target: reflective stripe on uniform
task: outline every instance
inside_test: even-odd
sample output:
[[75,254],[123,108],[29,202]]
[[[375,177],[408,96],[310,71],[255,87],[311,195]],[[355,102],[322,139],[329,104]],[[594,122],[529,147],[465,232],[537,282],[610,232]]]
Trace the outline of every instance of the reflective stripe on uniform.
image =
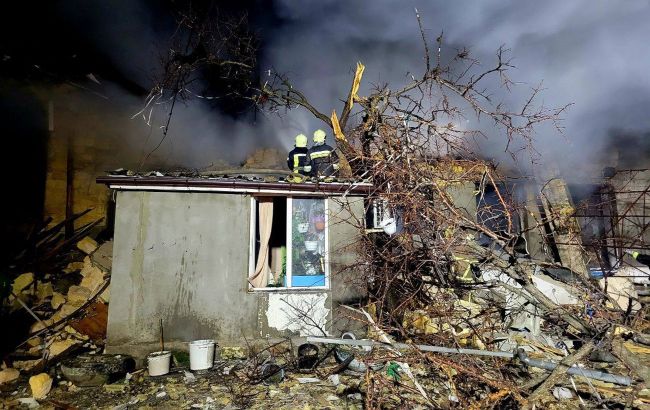
[[302,156],[306,156],[306,154],[304,153],[295,153],[297,154],[293,154],[293,163],[294,169],[297,169],[299,167],[300,157]]
[[330,156],[331,156],[331,151],[327,150],[323,150],[325,151],[318,151],[310,153],[311,160],[312,159],[320,158],[324,158]]

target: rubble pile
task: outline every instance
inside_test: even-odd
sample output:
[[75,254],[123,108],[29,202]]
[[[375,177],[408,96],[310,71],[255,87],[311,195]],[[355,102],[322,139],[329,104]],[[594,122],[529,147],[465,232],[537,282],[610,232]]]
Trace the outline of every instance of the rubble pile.
[[[112,241],[107,241],[100,244],[86,234],[98,223],[91,223],[79,229],[68,238],[62,232],[65,222],[50,228],[44,227],[33,236],[27,250],[15,258],[14,263],[5,271],[14,276],[2,301],[3,321],[21,320],[29,325],[23,334],[17,330],[5,342],[16,343],[3,353],[3,369],[0,373],[0,386],[5,387],[22,380],[28,383],[32,398],[36,400],[44,400],[54,383],[48,372],[63,360],[79,352],[89,352],[100,353],[103,348],[106,331],[110,273],[112,257]],[[32,269],[26,272],[12,273],[21,269]]]

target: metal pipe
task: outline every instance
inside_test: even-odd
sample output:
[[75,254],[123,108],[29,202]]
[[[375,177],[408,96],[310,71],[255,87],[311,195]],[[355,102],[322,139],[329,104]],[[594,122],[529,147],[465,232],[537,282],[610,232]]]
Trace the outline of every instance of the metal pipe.
[[[612,374],[596,370],[586,368],[582,368],[576,365],[573,365],[566,370],[567,374],[575,375],[616,384],[620,385],[629,386],[632,381],[630,377]],[[540,368],[551,371],[555,369],[558,365],[558,363],[547,361],[529,358],[523,350],[524,349],[518,349],[517,356],[522,362],[530,366]]]
[[[512,358],[517,357],[524,363],[529,366],[540,368],[551,371],[557,367],[558,363],[548,361],[533,359],[529,358],[523,349],[519,349],[516,353],[509,352],[491,351],[472,349],[462,349],[437,346],[396,343],[388,344],[370,340],[356,340],[332,338],[308,336],[306,342],[359,346],[383,346],[401,349],[415,348],[422,351],[438,353],[461,354],[507,358]],[[568,374],[575,375],[621,385],[628,386],[632,383],[632,379],[626,376],[612,374],[596,370],[586,368],[582,368],[575,365],[567,369]]]
[[466,349],[450,348],[437,346],[396,343],[390,344],[382,343],[371,340],[358,340],[331,338],[307,336],[307,342],[316,343],[339,344],[343,345],[364,346],[381,346],[392,347],[400,349],[405,349],[414,348],[422,351],[439,353],[462,354],[497,357],[508,358],[513,358],[514,354],[510,352],[491,351],[472,349]]

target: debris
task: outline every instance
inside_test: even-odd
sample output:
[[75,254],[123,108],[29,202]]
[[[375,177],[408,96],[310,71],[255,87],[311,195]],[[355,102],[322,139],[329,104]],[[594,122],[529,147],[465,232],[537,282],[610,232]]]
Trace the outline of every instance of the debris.
[[311,383],[317,383],[321,381],[320,379],[316,378],[311,378],[307,377],[305,378],[299,378],[295,379],[300,383],[302,384]]
[[7,368],[0,371],[0,385],[8,383],[18,379],[18,378],[20,374],[19,370],[12,368]]
[[219,351],[221,359],[225,360],[240,359],[245,359],[247,356],[246,350],[240,346],[224,346],[220,347]]
[[275,384],[279,383],[284,380],[285,374],[285,370],[280,366],[276,364],[271,363],[267,363],[262,366],[261,371],[261,377],[260,382],[264,382],[266,384]]
[[66,379],[81,387],[98,386],[124,378],[127,372],[132,372],[135,368],[135,362],[133,358],[122,355],[80,355],[76,357],[65,361],[61,365],[61,372]]
[[88,255],[92,253],[97,249],[99,245],[98,244],[95,240],[88,236],[87,236],[77,243],[77,248]]
[[79,342],[75,340],[69,339],[65,339],[63,340],[59,340],[55,341],[49,346],[48,351],[49,360],[62,356],[64,353],[68,353],[78,346]]
[[33,399],[40,400],[45,398],[50,391],[52,387],[53,379],[46,373],[42,373],[35,376],[30,377],[29,382]]
[[17,277],[13,282],[12,289],[13,293],[18,295],[26,288],[33,283],[34,279],[34,274],[30,272],[24,273]]
[[556,399],[560,400],[564,400],[571,399],[574,397],[573,393],[568,388],[564,387],[555,387],[553,390],[553,395]]
[[334,386],[338,386],[340,383],[340,378],[338,374],[334,374],[329,376],[328,375],[328,379],[332,384]]
[[67,304],[74,306],[79,307],[85,303],[91,297],[91,293],[90,289],[80,286],[71,286],[68,291],[67,296]]
[[94,253],[90,256],[92,263],[107,272],[110,272],[112,268],[113,240],[109,240],[101,244]]
[[589,360],[593,362],[610,363],[615,363],[619,360],[610,352],[606,350],[599,349],[593,351],[589,356]]
[[196,376],[192,373],[188,371],[184,370],[184,381],[186,384],[190,384],[196,382]]
[[108,317],[108,308],[106,304],[100,301],[94,301],[86,308],[84,318],[70,322],[70,326],[79,332],[89,337],[95,341],[102,341],[106,336]]
[[19,398],[18,401],[20,404],[28,406],[29,409],[37,408],[41,406],[40,405],[36,399],[32,397],[28,398]]
[[66,302],[66,300],[65,296],[60,293],[56,292],[53,292],[52,298],[50,302],[52,308],[56,310],[57,309]]

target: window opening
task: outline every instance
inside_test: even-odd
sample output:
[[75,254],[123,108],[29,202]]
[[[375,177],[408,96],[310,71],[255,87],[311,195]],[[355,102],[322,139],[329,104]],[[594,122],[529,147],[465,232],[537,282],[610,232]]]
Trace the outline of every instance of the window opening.
[[272,288],[304,288],[328,286],[328,260],[327,251],[328,247],[327,206],[326,199],[316,198],[267,197],[257,197],[252,200],[253,209],[251,220],[251,250],[249,274],[249,288],[259,289]]

